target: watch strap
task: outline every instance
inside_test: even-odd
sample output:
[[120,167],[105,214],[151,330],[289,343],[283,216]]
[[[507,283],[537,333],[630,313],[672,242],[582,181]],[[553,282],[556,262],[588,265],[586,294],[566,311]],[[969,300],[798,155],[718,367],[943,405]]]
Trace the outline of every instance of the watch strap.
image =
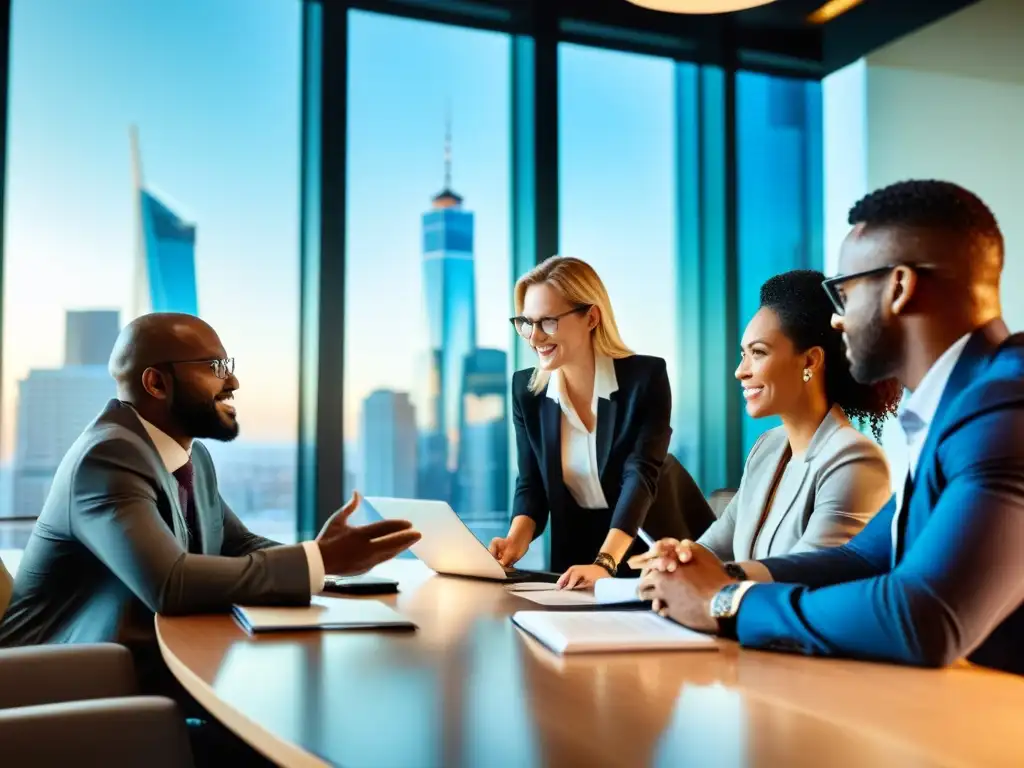
[[609,554],[605,552],[599,552],[593,563],[603,568],[608,572],[610,576],[615,577],[617,573],[617,565],[613,557]]
[[724,570],[729,577],[740,582],[749,580],[745,571],[738,563],[732,562],[724,564]]

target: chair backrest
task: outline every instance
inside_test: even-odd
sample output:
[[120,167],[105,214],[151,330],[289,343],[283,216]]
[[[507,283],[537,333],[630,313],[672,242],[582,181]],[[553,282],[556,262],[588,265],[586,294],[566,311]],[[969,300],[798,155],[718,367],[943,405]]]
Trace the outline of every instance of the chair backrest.
[[0,560],[0,619],[2,619],[10,601],[13,589],[13,578],[7,570],[1,558]]
[[715,514],[716,518],[720,518],[728,505],[737,492],[737,489],[719,489],[713,492],[709,497],[708,502]]

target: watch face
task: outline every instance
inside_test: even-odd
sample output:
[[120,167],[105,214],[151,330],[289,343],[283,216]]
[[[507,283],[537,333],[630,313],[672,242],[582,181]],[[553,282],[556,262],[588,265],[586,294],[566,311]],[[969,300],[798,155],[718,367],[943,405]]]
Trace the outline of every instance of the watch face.
[[732,616],[732,596],[739,586],[738,584],[730,584],[720,590],[714,597],[711,602],[710,613],[713,618],[722,618]]

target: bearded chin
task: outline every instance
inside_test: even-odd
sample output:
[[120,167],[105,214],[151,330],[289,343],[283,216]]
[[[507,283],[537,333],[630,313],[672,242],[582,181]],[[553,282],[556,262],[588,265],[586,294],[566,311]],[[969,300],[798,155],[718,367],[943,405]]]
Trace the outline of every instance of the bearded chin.
[[851,345],[854,352],[850,370],[852,377],[861,384],[873,384],[891,378],[897,366],[899,358],[900,342],[899,331],[895,328],[887,325],[883,322],[880,312],[876,312],[865,325],[856,345]]
[[188,436],[201,439],[210,439],[227,442],[234,440],[238,436],[239,428],[238,421],[226,422],[217,409],[215,401],[201,402],[178,393],[171,406],[171,411],[175,421]]

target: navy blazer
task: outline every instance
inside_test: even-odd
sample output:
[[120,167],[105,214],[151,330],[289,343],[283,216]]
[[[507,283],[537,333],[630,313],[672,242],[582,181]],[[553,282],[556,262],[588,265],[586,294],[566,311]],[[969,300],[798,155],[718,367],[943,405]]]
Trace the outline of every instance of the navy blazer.
[[919,458],[912,489],[904,502],[898,527],[893,525],[895,496],[856,538],[840,548],[764,560],[776,583],[756,586],[746,594],[737,616],[738,639],[746,646],[941,667],[965,656],[973,663],[1024,675],[1024,348],[1024,334],[1010,336],[1002,320],[995,320],[973,333],[949,379]]
[[579,510],[563,482],[561,456],[561,407],[544,393],[534,394],[527,389],[533,368],[515,372],[512,385],[513,420],[515,428],[519,471],[513,501],[513,517],[526,514],[536,522],[535,537],[542,533],[551,514],[552,524],[552,567],[592,562],[610,528],[618,528],[633,536],[644,522],[655,498],[660,474],[668,452],[670,437],[671,391],[664,359],[637,355],[613,360],[618,388],[608,400],[599,399],[596,438],[600,480],[610,510]]

